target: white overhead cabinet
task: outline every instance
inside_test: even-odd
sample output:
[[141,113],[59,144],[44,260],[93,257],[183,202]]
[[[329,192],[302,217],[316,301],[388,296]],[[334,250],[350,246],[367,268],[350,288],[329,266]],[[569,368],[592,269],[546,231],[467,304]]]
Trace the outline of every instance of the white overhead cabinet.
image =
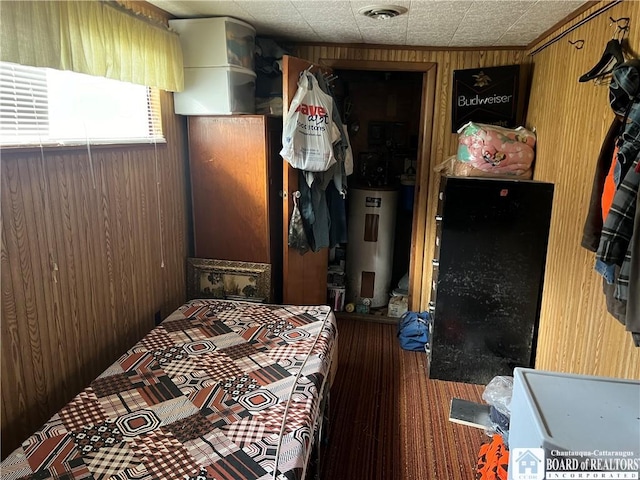
[[255,89],[256,75],[253,69],[255,38],[255,29],[247,23],[228,17],[213,18],[179,19],[170,21],[170,26],[179,33],[183,52],[184,64],[185,90],[174,94],[175,113],[185,115],[235,114],[255,112]]

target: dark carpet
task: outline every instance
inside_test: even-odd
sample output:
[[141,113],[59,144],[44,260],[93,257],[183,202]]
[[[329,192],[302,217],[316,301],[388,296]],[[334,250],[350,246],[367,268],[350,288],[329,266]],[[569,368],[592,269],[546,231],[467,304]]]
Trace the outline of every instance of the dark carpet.
[[429,380],[426,373],[426,358],[424,353],[403,351],[396,340],[396,325],[338,318],[338,370],[331,392],[329,442],[321,450],[321,478],[325,480],[384,480],[407,479],[470,480],[474,478],[478,451],[482,443],[489,439],[482,430],[453,423],[448,420],[451,398],[456,397],[480,403],[484,386]]

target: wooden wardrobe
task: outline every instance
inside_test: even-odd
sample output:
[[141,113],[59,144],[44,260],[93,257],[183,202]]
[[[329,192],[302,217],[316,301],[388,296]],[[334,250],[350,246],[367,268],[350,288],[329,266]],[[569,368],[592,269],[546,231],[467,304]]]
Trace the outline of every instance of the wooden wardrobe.
[[272,264],[272,302],[281,302],[283,236],[282,213],[282,160],[279,154],[281,144],[282,118],[262,115],[221,115],[217,116],[192,116],[188,118],[188,133],[194,241],[194,255],[198,258],[264,263]]

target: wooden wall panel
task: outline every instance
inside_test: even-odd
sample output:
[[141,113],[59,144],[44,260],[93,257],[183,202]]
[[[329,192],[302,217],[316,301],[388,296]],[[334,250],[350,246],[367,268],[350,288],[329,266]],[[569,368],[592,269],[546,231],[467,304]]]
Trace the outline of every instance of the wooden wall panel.
[[[636,52],[640,47],[640,2],[623,2],[571,32],[565,37],[532,57],[533,67],[532,89],[527,121],[528,126],[536,128],[538,136],[535,179],[555,183],[555,195],[544,286],[536,367],[542,369],[640,379],[640,348],[635,348],[623,326],[607,313],[602,288],[601,277],[593,271],[594,254],[581,247],[580,243],[599,149],[613,117],[608,101],[608,88],[590,83],[579,83],[576,79],[596,64],[614,31],[609,18],[631,17],[629,44]],[[579,51],[567,42],[584,39],[584,47]],[[577,18],[575,23],[605,4],[600,3]]]
[[429,158],[421,160],[431,173],[425,185],[419,186],[416,198],[420,198],[420,189],[426,187],[428,191],[426,202],[417,205],[421,213],[426,211],[425,224],[416,227],[426,229],[426,250],[422,267],[422,296],[416,303],[421,310],[426,310],[429,302],[432,271],[431,260],[433,256],[433,247],[435,239],[435,217],[437,205],[437,194],[440,180],[439,175],[433,173],[433,168],[455,153],[457,149],[457,134],[451,134],[451,105],[453,70],[515,64],[522,63],[526,52],[519,50],[462,50],[454,51],[401,48],[368,48],[361,46],[355,47],[332,45],[298,45],[295,55],[317,64],[325,60],[356,60],[410,62],[436,62],[436,85],[432,129],[426,129],[432,132],[431,153]]
[[39,150],[3,151],[0,165],[2,230],[0,257],[2,299],[2,455],[7,454],[153,327],[156,312],[166,315],[185,301],[185,261],[188,251],[188,207],[185,121],[174,115],[171,93],[161,93],[161,102],[166,144],[92,148],[91,164],[85,148],[46,149],[42,159]]

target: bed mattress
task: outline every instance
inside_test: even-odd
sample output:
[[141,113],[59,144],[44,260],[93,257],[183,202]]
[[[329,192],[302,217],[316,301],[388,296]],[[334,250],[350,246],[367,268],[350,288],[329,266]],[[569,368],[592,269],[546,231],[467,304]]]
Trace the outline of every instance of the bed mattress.
[[298,479],[303,478],[319,417],[321,398],[330,370],[337,334],[335,318],[329,307],[282,306],[220,300],[193,300],[180,307],[114,363],[6,459],[1,464],[2,479],[34,478],[94,479]]

